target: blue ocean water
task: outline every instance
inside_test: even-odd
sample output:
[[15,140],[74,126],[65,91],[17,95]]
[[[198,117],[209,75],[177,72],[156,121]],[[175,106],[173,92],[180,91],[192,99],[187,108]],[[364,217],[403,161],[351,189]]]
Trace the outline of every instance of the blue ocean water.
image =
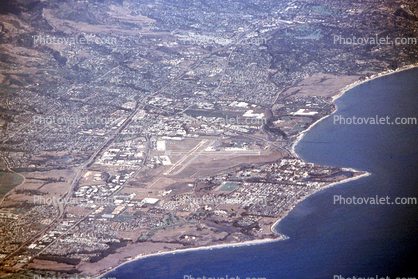
[[[352,205],[333,204],[334,195],[345,197],[384,197],[389,196],[393,202],[396,197],[418,197],[418,125],[344,125],[334,124],[334,116],[330,116],[311,129],[295,148],[300,157],[308,161],[321,164],[353,168],[370,172],[370,176],[335,186],[315,194],[301,202],[275,229],[291,238],[285,241],[248,246],[186,252],[145,258],[122,266],[105,276],[121,279],[130,278],[169,278],[188,279],[201,277],[258,278],[274,279],[279,278],[344,278],[373,276],[393,278],[411,276],[418,277],[418,265],[415,260],[418,253],[418,205]],[[418,69],[412,69],[377,79],[353,88],[337,101],[338,109],[335,114],[344,117],[390,117],[391,121],[398,117],[418,117]]]

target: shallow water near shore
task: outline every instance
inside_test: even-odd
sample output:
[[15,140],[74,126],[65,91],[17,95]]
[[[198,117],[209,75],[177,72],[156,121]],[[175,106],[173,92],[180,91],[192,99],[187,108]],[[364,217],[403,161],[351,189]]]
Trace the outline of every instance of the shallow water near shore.
[[[333,114],[312,128],[294,149],[303,160],[320,164],[352,168],[370,172],[370,176],[334,186],[311,196],[299,204],[277,225],[276,230],[290,237],[288,240],[255,245],[186,252],[145,258],[126,264],[107,274],[103,277],[130,278],[175,278],[188,279],[202,277],[215,277],[264,278],[268,279],[283,278],[335,278],[336,274],[343,277],[386,276],[393,278],[407,276],[418,276],[415,257],[418,253],[418,205],[354,205],[334,204],[334,195],[345,197],[389,197],[392,202],[397,197],[418,197],[418,125],[335,125]],[[393,120],[397,117],[418,117],[418,69],[412,69],[376,79],[353,88],[336,101],[338,109],[335,114],[344,117],[389,117]]]

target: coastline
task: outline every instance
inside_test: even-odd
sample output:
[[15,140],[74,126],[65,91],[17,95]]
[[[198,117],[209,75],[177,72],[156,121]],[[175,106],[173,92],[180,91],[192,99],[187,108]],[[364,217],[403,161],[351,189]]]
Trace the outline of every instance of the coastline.
[[[236,247],[244,246],[248,246],[267,243],[274,242],[283,241],[289,239],[289,237],[274,230],[274,229],[292,210],[295,206],[301,202],[314,194],[333,186],[362,178],[372,174],[368,172],[363,172],[362,174],[335,182],[330,183],[325,185],[319,189],[297,201],[292,208],[284,215],[276,220],[270,227],[270,231],[275,234],[282,237],[282,238],[275,239],[269,238],[252,240],[239,243],[231,243],[219,244],[211,246],[205,246],[188,248],[171,251],[160,252],[148,254],[144,255],[140,254],[133,258],[125,261],[98,274],[93,276],[92,278],[105,278],[103,276],[113,271],[122,266],[137,260],[157,256],[172,254],[183,253],[191,251],[198,251],[207,250]],[[351,168],[342,168],[345,170],[359,172]]]
[[285,235],[283,239],[277,239],[269,238],[246,241],[238,243],[231,243],[219,244],[211,246],[205,246],[197,247],[182,249],[171,251],[160,252],[143,255],[141,254],[118,265],[114,267],[110,267],[107,271],[104,271],[90,278],[101,278],[106,279],[103,276],[117,269],[118,268],[137,260],[142,259],[158,256],[172,254],[183,253],[193,251],[209,250],[216,249],[237,247],[254,245],[281,241],[287,239]]
[[[339,184],[342,184],[359,179],[365,177],[369,176],[372,174],[368,172],[362,172],[362,174],[348,178],[339,181],[326,184],[322,187],[310,194],[297,201],[292,209],[288,211],[285,215],[274,222],[271,227],[271,231],[276,234],[282,235],[284,234],[280,234],[274,230],[274,226],[275,228],[284,218],[288,216],[288,214],[292,211],[294,207],[304,200],[311,196],[328,188],[335,186]],[[343,168],[344,170],[351,171],[358,173],[359,171],[349,168]],[[284,235],[287,238],[281,240],[284,240],[290,238]]]
[[[361,174],[338,181],[326,184],[317,190],[309,194],[297,201],[291,209],[284,215],[273,223],[270,228],[270,231],[275,234],[283,237],[276,239],[269,238],[252,240],[239,243],[231,243],[219,244],[211,246],[205,246],[181,249],[170,251],[160,252],[143,255],[141,254],[133,258],[109,268],[107,270],[103,271],[96,275],[94,275],[90,278],[100,278],[122,266],[137,260],[157,256],[171,254],[182,253],[192,251],[209,250],[230,247],[235,247],[255,245],[265,243],[282,241],[290,238],[285,235],[278,233],[274,229],[293,209],[298,204],[309,197],[325,189],[341,184],[356,180],[371,175],[371,173],[350,168],[341,168],[344,170]],[[332,97],[332,102],[334,103],[335,107],[331,114],[325,116],[312,123],[307,129],[302,131],[291,144],[290,152],[294,157],[302,160],[295,151],[295,147],[302,139],[309,130],[317,124],[328,117],[332,116],[338,109],[338,107],[334,102],[341,97],[348,91],[357,86],[375,79],[408,70],[415,68],[418,68],[418,63],[399,68],[395,70],[389,70],[373,75],[362,80],[358,80],[346,86],[338,91],[340,92]]]
[[[335,106],[335,108],[332,113],[321,118],[316,121],[310,125],[307,129],[302,131],[296,138],[296,139],[292,144],[290,149],[290,153],[295,157],[301,159],[295,152],[295,147],[310,129],[323,120],[331,116],[338,110],[338,106],[334,103],[337,99],[341,98],[346,92],[361,84],[366,83],[375,79],[393,74],[408,70],[415,68],[418,68],[418,63],[402,67],[395,70],[389,70],[373,75],[362,80],[358,80],[346,86],[340,90],[338,94],[337,94],[332,97],[332,101]],[[359,170],[353,170],[357,172]]]

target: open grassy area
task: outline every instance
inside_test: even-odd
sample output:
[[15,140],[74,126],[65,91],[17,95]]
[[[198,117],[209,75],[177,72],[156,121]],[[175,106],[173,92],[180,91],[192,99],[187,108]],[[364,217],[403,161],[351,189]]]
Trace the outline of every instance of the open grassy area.
[[4,195],[15,187],[22,183],[23,179],[23,177],[17,174],[8,172],[0,172],[0,197],[1,199]]
[[218,190],[221,191],[231,191],[235,189],[239,184],[240,183],[234,182],[227,182]]

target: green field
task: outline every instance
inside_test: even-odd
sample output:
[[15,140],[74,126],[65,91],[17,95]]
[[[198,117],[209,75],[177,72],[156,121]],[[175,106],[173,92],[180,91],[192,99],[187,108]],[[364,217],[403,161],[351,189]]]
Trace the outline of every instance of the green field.
[[239,184],[238,182],[227,182],[218,190],[221,191],[231,191],[235,189]]
[[23,179],[23,177],[17,174],[8,172],[0,172],[0,197],[1,199],[4,195],[15,187],[22,183]]

